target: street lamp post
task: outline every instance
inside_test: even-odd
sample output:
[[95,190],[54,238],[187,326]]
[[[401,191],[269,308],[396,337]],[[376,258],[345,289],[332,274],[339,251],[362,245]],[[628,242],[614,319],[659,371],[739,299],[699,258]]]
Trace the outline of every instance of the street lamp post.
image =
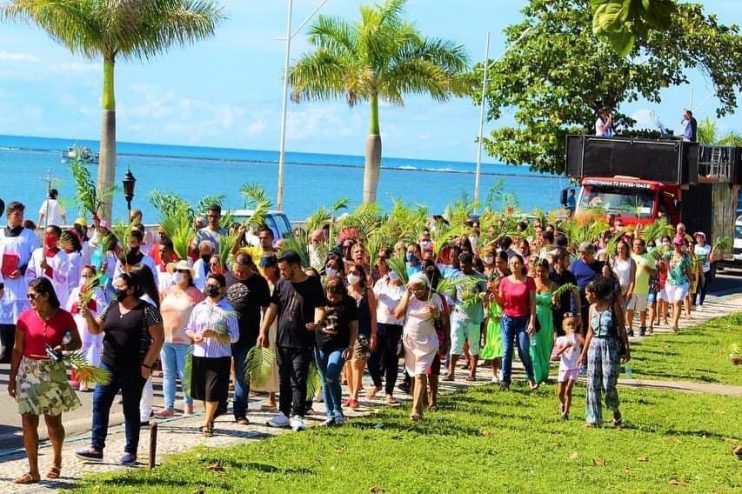
[[284,179],[285,157],[286,127],[287,125],[287,113],[289,82],[288,76],[291,50],[291,41],[299,32],[314,16],[328,0],[323,0],[301,24],[293,33],[292,30],[293,0],[288,0],[288,15],[286,35],[285,41],[286,41],[282,106],[281,119],[278,172],[278,178],[276,202],[276,206],[278,210],[283,210],[283,200],[284,192],[283,187]]
[[134,197],[135,186],[136,180],[129,168],[122,181],[125,198],[127,202],[127,206],[129,221],[130,219],[131,207],[131,203]]
[[482,145],[486,112],[486,93],[489,68],[501,59],[511,48],[516,46],[529,34],[533,27],[527,27],[521,34],[513,44],[508,47],[499,57],[491,62],[489,62],[490,32],[487,31],[484,64],[483,62],[482,93],[480,103],[480,116],[476,165],[475,182],[474,195],[473,199],[475,204],[479,201],[481,172]]

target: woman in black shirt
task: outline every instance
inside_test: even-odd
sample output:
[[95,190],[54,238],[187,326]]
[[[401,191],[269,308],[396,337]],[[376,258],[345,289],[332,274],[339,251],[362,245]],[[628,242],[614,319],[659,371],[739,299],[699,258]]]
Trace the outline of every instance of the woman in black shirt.
[[345,420],[342,409],[342,392],[340,378],[344,363],[352,354],[358,331],[358,310],[355,300],[347,294],[347,290],[341,278],[333,277],[327,282],[326,289],[327,305],[324,312],[324,319],[316,322],[313,326],[316,340],[315,357],[323,387],[323,395],[327,413],[327,418],[323,425],[341,425]]
[[81,308],[81,315],[86,319],[89,331],[93,334],[104,333],[101,366],[111,372],[110,384],[96,386],[93,398],[93,412],[91,448],[75,453],[79,458],[89,461],[102,461],[107,433],[110,409],[117,392],[122,391],[126,439],[125,452],[119,461],[123,466],[136,464],[140,428],[139,405],[145,381],[150,377],[152,366],[158,355],[164,339],[163,329],[159,312],[156,307],[140,298],[142,294],[141,285],[136,275],[122,273],[113,282],[115,300],[95,319],[85,308]]

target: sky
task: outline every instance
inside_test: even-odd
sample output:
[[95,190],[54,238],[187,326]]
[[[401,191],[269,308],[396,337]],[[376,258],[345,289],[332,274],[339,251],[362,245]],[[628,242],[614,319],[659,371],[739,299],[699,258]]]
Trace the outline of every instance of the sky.
[[[228,18],[220,25],[214,37],[191,46],[177,47],[150,61],[118,61],[116,70],[118,141],[274,150],[279,146],[283,67],[286,42],[276,39],[286,34],[287,2],[279,0],[222,0]],[[100,135],[100,98],[102,74],[101,62],[72,55],[32,24],[0,23],[0,134],[92,139]],[[480,110],[469,98],[440,103],[421,96],[408,98],[403,108],[381,104],[381,127],[385,156],[474,162]],[[410,0],[405,11],[424,34],[454,40],[464,46],[473,62],[483,58],[486,32],[492,32],[490,59],[504,52],[503,28],[522,19],[520,11],[527,0]],[[364,104],[351,109],[343,102],[288,103],[287,151],[362,155],[368,127],[369,107]],[[693,86],[666,89],[660,106],[641,101],[622,107],[623,111],[635,117],[643,127],[653,127],[653,113],[669,128],[679,128],[682,110],[692,102],[697,117],[714,116],[715,103],[710,84],[700,73],[692,74]],[[732,23],[742,17],[742,3],[738,0],[712,0],[701,2],[724,23]],[[357,18],[359,0],[329,0],[321,9],[321,14]],[[296,28],[314,9],[321,0],[294,0],[293,22]],[[719,133],[742,129],[742,113],[718,121]],[[292,60],[310,48],[302,31],[292,41]],[[487,131],[512,121],[512,114],[506,113],[501,120],[486,123]]]

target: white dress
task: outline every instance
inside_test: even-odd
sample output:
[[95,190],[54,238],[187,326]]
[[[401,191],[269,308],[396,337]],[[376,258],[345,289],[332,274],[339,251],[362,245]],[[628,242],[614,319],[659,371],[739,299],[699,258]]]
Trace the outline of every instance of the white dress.
[[6,236],[6,229],[0,227],[0,275],[0,282],[4,282],[4,294],[0,301],[0,324],[15,325],[20,313],[30,307],[27,296],[27,281],[24,275],[12,279],[8,277],[11,271],[28,264],[35,249],[39,247],[39,242],[33,231],[23,228],[18,236]]
[[[80,286],[73,289],[70,295],[65,309],[72,314],[82,341],[82,345],[81,350],[89,364],[99,366],[100,364],[104,334],[102,331],[100,334],[95,335],[89,332],[86,320],[81,316],[76,308],[79,298]],[[105,296],[103,290],[99,287],[95,287],[88,308],[92,316],[95,317],[105,308],[106,304]]]
[[[45,277],[51,281],[57,297],[62,307],[66,307],[69,294],[68,278],[70,269],[69,260],[67,255],[64,251],[59,250],[51,257],[46,255],[44,246],[34,251],[29,262],[25,275],[27,283],[36,278]],[[46,273],[41,267],[43,259],[51,269],[51,274]]]
[[412,296],[408,304],[402,339],[405,349],[405,366],[408,373],[413,376],[426,374],[430,368],[435,356],[439,349],[439,341],[435,330],[434,321],[429,305],[434,304],[441,312],[443,308],[439,297],[434,297],[429,301],[422,301]]

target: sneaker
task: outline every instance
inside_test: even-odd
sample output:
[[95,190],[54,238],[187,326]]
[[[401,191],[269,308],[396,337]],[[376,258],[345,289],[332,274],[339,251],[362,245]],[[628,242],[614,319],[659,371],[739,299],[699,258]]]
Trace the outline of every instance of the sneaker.
[[287,416],[281,412],[280,412],[272,418],[267,421],[266,424],[268,427],[281,428],[288,428],[291,424]]
[[130,453],[124,453],[120,459],[119,464],[123,466],[131,466],[136,465],[137,461],[137,460],[136,456]]
[[644,336],[646,335],[646,327],[642,326],[639,331],[639,335],[643,337]]
[[630,337],[633,337],[634,335],[634,333],[633,328],[629,328],[627,331],[627,335]]
[[103,459],[103,451],[96,451],[91,448],[81,450],[75,452],[75,456],[83,460],[90,462],[101,462]]
[[320,425],[324,427],[327,427],[335,425],[335,417],[333,416],[331,417],[327,417]]
[[337,425],[342,425],[346,422],[346,417],[341,413],[335,412],[334,421],[336,426]]
[[300,416],[296,415],[290,419],[290,425],[293,431],[297,432],[300,431],[305,430],[305,427],[304,418]]

